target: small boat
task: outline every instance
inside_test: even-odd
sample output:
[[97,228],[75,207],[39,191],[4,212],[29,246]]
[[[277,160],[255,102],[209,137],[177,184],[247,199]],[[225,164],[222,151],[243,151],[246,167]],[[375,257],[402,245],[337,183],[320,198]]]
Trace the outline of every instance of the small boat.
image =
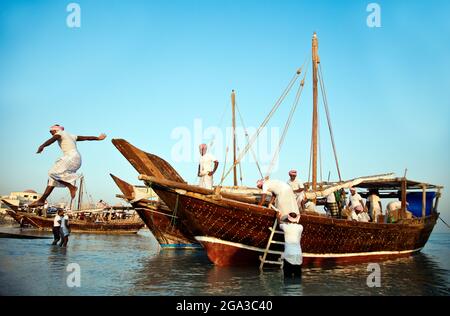
[[[135,234],[145,225],[138,216],[133,215],[118,219],[111,219],[111,217],[98,216],[105,212],[104,208],[95,209],[89,209],[81,210],[83,182],[80,182],[80,186],[78,204],[78,210],[73,210],[65,212],[70,216],[70,223],[71,231],[75,233],[89,233],[112,234]],[[52,216],[40,215],[29,212],[27,208],[23,208],[12,204],[5,200],[1,201],[10,209],[5,211],[22,226],[27,225],[43,230],[52,231],[54,218]],[[121,211],[124,215],[124,210],[114,210],[115,213]],[[81,214],[83,219],[74,217]]]
[[[320,265],[378,261],[409,256],[420,251],[426,244],[439,216],[437,209],[441,186],[410,180],[406,178],[392,178],[392,174],[357,178],[352,180],[318,184],[317,180],[318,124],[317,96],[318,70],[319,58],[317,52],[319,42],[315,33],[313,39],[313,118],[312,157],[312,181],[306,194],[308,199],[316,201],[335,191],[353,186],[363,189],[378,189],[381,193],[380,198],[389,198],[396,197],[399,191],[402,206],[395,223],[362,222],[326,216],[313,212],[302,212],[300,222],[304,228],[301,242],[304,265]],[[269,246],[276,231],[276,211],[268,207],[259,205],[258,195],[252,194],[246,195],[223,192],[220,186],[210,190],[187,184],[168,162],[154,154],[144,152],[125,141],[115,139],[113,143],[141,175],[139,176],[179,218],[182,223],[204,247],[211,262],[220,266],[251,265],[260,265],[262,255],[281,255],[280,249]],[[417,208],[421,211],[415,213],[413,218],[408,218],[406,207],[408,198],[421,196]]]
[[194,237],[181,223],[176,215],[162,202],[154,200],[150,200],[143,198],[139,198],[139,194],[135,190],[134,186],[111,174],[110,175],[123,194],[117,196],[125,200],[132,205],[133,208],[152,233],[163,249],[202,249],[201,245]]

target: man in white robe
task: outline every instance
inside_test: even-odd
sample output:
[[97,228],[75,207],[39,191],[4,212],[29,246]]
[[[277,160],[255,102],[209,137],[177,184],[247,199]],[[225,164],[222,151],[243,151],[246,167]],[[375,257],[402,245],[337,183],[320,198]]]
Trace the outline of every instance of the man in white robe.
[[262,189],[262,195],[260,205],[264,204],[267,194],[271,194],[272,196],[271,200],[269,205],[275,203],[275,207],[281,214],[281,220],[284,221],[287,217],[289,213],[293,213],[300,214],[296,198],[292,189],[288,184],[282,181],[278,180],[266,180],[262,179],[257,182],[258,188]]
[[305,207],[305,196],[304,187],[303,183],[298,181],[297,178],[297,172],[296,170],[292,170],[290,171],[289,172],[289,176],[290,178],[287,183],[290,185],[296,197],[297,203],[299,207],[299,208],[304,209]]
[[198,168],[199,186],[203,188],[209,189],[213,189],[213,176],[217,169],[219,164],[218,160],[211,154],[207,152],[207,145],[202,143],[199,147],[200,153],[201,154]]
[[55,187],[68,187],[72,200],[74,199],[77,192],[76,181],[80,176],[76,172],[81,166],[81,156],[77,149],[76,142],[79,141],[100,141],[106,138],[106,134],[100,134],[100,136],[77,136],[70,134],[64,130],[64,127],[59,125],[55,125],[49,128],[52,137],[42,144],[37,151],[38,154],[42,153],[45,147],[47,147],[57,141],[64,155],[56,161],[54,165],[49,171],[49,177],[47,186],[42,196],[36,201],[29,205],[29,207],[39,207],[44,205],[46,200]]

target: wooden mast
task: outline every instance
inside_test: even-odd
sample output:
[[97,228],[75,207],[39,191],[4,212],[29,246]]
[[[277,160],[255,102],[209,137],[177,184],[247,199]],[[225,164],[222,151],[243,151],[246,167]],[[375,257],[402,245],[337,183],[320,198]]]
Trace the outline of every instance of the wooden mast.
[[317,87],[318,79],[318,65],[319,61],[318,52],[318,41],[317,34],[314,32],[312,40],[312,57],[313,79],[313,110],[312,133],[312,148],[313,152],[312,163],[312,190],[316,191],[317,187],[317,151],[318,146],[317,142],[318,138],[318,108],[317,104],[318,100],[318,85]]
[[82,199],[84,182],[84,177],[83,175],[80,179],[80,183],[78,191],[78,205],[77,209],[80,210],[81,210],[82,203]]
[[232,112],[232,123],[233,143],[233,164],[234,182],[234,186],[237,187],[238,186],[237,177],[236,157],[236,129],[235,110],[235,92],[233,89],[231,94]]

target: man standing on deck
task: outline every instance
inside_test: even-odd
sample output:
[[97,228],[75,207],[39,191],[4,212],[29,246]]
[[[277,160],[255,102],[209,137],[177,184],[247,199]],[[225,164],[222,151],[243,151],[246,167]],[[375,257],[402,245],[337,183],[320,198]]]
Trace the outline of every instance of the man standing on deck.
[[266,195],[270,193],[272,197],[269,205],[275,203],[275,208],[281,213],[280,220],[283,221],[287,219],[289,213],[299,214],[299,210],[296,198],[292,189],[288,184],[282,181],[278,180],[266,180],[262,179],[257,182],[257,188],[262,189],[262,194],[261,201],[258,205],[263,205],[266,199]]
[[[218,160],[211,154],[207,152],[207,146],[208,145],[204,144],[199,145],[199,150],[201,155],[198,170],[198,177],[200,178],[199,185],[200,187],[208,189],[213,189],[213,176],[217,169],[219,164]],[[214,167],[213,165],[214,162]]]
[[79,176],[76,172],[81,166],[81,157],[77,149],[76,142],[81,141],[99,141],[106,138],[106,134],[100,134],[100,136],[77,136],[70,134],[64,130],[64,127],[59,125],[53,125],[50,130],[52,137],[38,147],[37,154],[43,153],[44,148],[52,144],[57,141],[60,147],[63,152],[63,156],[57,160],[52,168],[50,169],[48,183],[44,193],[38,200],[29,205],[29,207],[39,207],[44,205],[48,197],[52,192],[55,187],[68,187],[72,201],[75,197],[77,189],[75,183]]
[[303,183],[299,182],[297,179],[297,172],[296,170],[293,170],[289,171],[289,176],[290,178],[287,183],[290,185],[296,197],[297,203],[299,207],[299,208],[304,209],[305,198],[304,187]]

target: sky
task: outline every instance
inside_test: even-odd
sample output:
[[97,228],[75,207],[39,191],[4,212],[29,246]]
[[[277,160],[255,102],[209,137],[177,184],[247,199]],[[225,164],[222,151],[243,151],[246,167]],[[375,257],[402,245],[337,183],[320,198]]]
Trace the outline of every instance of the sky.
[[[115,196],[119,192],[108,173],[112,173],[133,184],[139,184],[138,174],[110,142],[114,138],[124,138],[136,146],[165,158],[190,183],[197,182],[198,143],[214,141],[213,151],[221,163],[218,172],[222,175],[227,141],[210,135],[215,128],[225,132],[231,123],[230,92],[236,89],[236,100],[247,127],[252,131],[259,126],[300,66],[304,63],[305,86],[271,178],[286,179],[289,169],[298,169],[301,180],[308,181],[312,108],[312,88],[310,58],[312,33],[318,32],[319,52],[341,172],[344,179],[391,172],[401,177],[407,168],[407,178],[445,186],[439,208],[443,219],[450,223],[449,173],[450,117],[450,19],[450,1],[401,0],[379,1],[381,27],[369,27],[367,5],[373,1],[352,0],[332,1],[206,0],[116,1],[112,0],[46,1],[0,0],[0,194],[27,189],[44,191],[48,171],[61,152],[55,143],[39,155],[35,153],[39,145],[49,138],[48,127],[58,122],[75,135],[97,135],[103,132],[109,136],[104,142],[79,142],[87,191],[94,202],[103,199],[112,204],[120,202]],[[283,129],[295,95],[297,85],[268,124],[268,134],[263,135],[255,150],[259,158],[268,163]],[[337,178],[322,102],[320,108],[322,175],[324,180]],[[254,163],[247,160],[242,163],[243,184],[253,186],[259,175]],[[80,7],[80,27],[69,27],[67,7],[72,1]],[[68,198],[68,190],[58,189],[51,198],[53,202]],[[176,155],[180,145],[185,150],[182,158]],[[439,222],[436,230],[446,232],[447,228]],[[246,146],[244,140],[240,139],[239,148]]]

